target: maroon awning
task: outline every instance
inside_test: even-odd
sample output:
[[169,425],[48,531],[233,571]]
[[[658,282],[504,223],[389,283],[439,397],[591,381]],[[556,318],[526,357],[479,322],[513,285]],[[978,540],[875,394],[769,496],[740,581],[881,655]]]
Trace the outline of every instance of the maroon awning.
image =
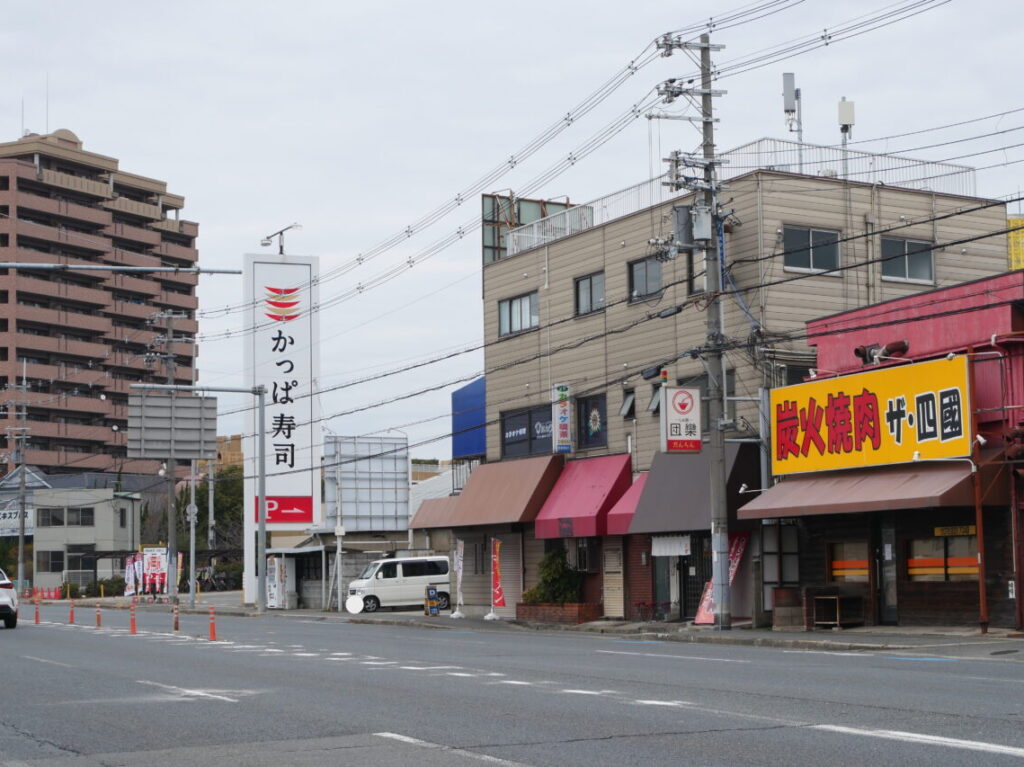
[[[812,473],[790,476],[739,509],[738,519],[754,519],[944,507],[969,507],[974,505],[972,467],[970,461],[929,461],[871,468]],[[1009,501],[1007,473],[1000,471],[1001,465],[981,466],[982,505],[1006,505]]]
[[631,457],[627,454],[575,460],[567,463],[535,520],[535,534],[538,539],[600,536],[605,534],[607,512],[630,486],[631,474]]
[[645,472],[639,475],[629,488],[609,511],[606,519],[607,535],[623,535],[627,534],[649,474]]

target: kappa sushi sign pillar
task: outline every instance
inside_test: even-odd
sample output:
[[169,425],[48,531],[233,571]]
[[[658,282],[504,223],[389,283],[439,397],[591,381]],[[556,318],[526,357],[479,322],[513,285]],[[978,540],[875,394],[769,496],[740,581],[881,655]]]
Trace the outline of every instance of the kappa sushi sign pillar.
[[[317,398],[313,396],[319,376],[319,351],[318,292],[318,258],[281,255],[247,255],[245,265],[245,296],[251,333],[246,339],[245,363],[253,386],[264,386],[267,393],[265,435],[267,443],[266,474],[266,525],[268,532],[303,531],[322,524],[318,471],[320,459]],[[255,540],[260,505],[254,479],[246,479],[247,512],[245,516],[245,601],[254,601],[256,577]],[[257,414],[253,412],[246,438],[247,477],[255,476]]]

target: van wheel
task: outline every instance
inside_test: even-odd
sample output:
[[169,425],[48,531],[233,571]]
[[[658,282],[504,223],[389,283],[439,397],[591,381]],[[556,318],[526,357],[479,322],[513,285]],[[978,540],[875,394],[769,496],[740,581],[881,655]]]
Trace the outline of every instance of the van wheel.
[[372,596],[364,597],[364,611],[369,613],[376,612],[380,607],[380,603],[377,597]]
[[440,591],[437,595],[437,605],[439,610],[448,610],[450,607],[450,598],[448,594]]

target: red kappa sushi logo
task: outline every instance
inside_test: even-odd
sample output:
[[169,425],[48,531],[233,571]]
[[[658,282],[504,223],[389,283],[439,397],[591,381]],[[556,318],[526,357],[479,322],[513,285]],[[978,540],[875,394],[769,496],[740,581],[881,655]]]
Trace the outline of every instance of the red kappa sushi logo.
[[290,321],[300,316],[301,293],[299,288],[277,288],[265,286],[266,294],[264,300],[266,316],[272,320],[283,321]]

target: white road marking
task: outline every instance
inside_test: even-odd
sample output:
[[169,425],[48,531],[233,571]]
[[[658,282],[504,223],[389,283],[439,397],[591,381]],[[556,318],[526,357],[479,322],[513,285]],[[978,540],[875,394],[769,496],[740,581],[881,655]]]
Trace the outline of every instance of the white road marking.
[[353,654],[349,652],[348,652],[331,652],[330,654],[333,656],[349,656]]
[[445,751],[492,764],[502,765],[506,767],[528,767],[522,763],[511,761],[488,755],[448,746],[389,732],[377,732],[375,736],[425,748]]
[[615,691],[611,690],[601,690],[597,691],[593,690],[573,689],[561,689],[560,693],[570,694],[596,696],[605,695],[612,695],[619,694]]
[[636,700],[632,703],[639,705],[657,706],[666,707],[684,707],[697,705],[691,702],[674,700],[670,701],[656,700]]
[[447,672],[447,675],[457,677],[476,677],[478,674],[463,672]]
[[522,686],[532,686],[532,682],[516,680],[500,680],[494,684],[502,684]]
[[293,652],[292,655],[294,657],[319,657],[317,653],[305,652]]
[[37,657],[33,656],[23,655],[23,658],[39,662],[41,663],[54,665],[67,668],[71,668],[75,667],[70,664],[60,662]]
[[978,741],[965,740],[901,731],[865,729],[833,725],[812,725],[812,729],[843,734],[856,735],[914,743],[947,747],[995,754],[1015,756],[1019,758],[1024,757],[1024,748],[1014,747]]
[[147,680],[135,680],[140,684],[155,686],[186,698],[201,698],[217,700],[226,702],[237,703],[237,699],[200,690],[188,689]]
[[329,657],[325,660],[332,661],[351,661],[356,659],[349,657]]
[[733,663],[746,664],[751,662],[750,660],[732,659],[695,656],[686,656],[640,652],[601,650],[597,650],[596,653],[636,656],[650,657],[675,660],[689,660],[713,662]]
[[400,668],[405,670],[424,671],[429,671],[448,670],[452,669],[457,670],[463,667],[458,666],[445,665],[439,666],[401,666]]
[[283,653],[286,651],[279,649],[271,648],[267,648],[263,651],[267,654],[276,654]]
[[361,665],[374,666],[382,666],[395,665],[398,663],[395,661],[364,661],[360,661]]

